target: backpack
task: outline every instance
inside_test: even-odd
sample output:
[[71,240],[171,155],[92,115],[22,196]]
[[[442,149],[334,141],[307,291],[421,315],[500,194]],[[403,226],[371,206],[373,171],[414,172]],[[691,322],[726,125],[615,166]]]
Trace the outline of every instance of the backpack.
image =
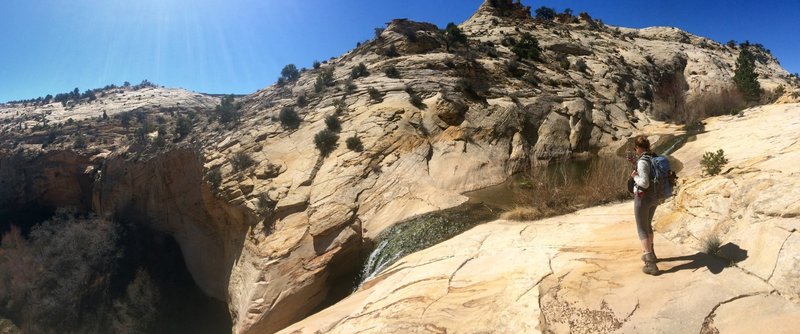
[[645,155],[641,158],[646,160],[650,167],[650,186],[646,192],[652,192],[661,203],[673,195],[673,189],[676,184],[677,176],[675,172],[671,170],[670,163],[666,156],[660,155]]

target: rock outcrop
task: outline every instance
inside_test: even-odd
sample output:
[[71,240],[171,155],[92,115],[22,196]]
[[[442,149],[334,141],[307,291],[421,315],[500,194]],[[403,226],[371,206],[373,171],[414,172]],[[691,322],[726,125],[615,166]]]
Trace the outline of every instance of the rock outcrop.
[[[529,222],[497,221],[481,225],[450,240],[401,259],[341,302],[283,330],[282,333],[342,333],[365,332],[398,333],[422,331],[449,332],[579,332],[583,333],[690,332],[747,332],[767,328],[776,333],[792,333],[800,323],[795,315],[800,311],[800,278],[798,271],[798,214],[800,171],[796,163],[800,157],[800,123],[792,120],[800,105],[769,105],[746,110],[743,118],[724,116],[708,121],[706,131],[674,154],[685,163],[678,196],[659,207],[656,219],[656,248],[662,275],[655,277],[641,273],[640,251],[633,224],[631,201],[578,211],[574,214]],[[722,147],[731,161],[723,175],[701,178],[698,162],[704,151]],[[702,253],[701,240],[713,234],[723,242],[717,257]]]
[[[471,18],[459,26],[469,38],[469,45],[453,44],[450,49],[435,25],[396,19],[376,38],[291,80],[238,99],[237,121],[221,124],[214,98],[184,91],[154,88],[105,94],[95,102],[66,106],[0,106],[2,160],[20,154],[49,157],[69,156],[75,163],[58,178],[45,167],[31,173],[69,184],[69,191],[52,192],[39,179],[17,175],[13,166],[0,159],[0,177],[16,186],[0,189],[0,203],[25,203],[51,197],[53,205],[78,205],[104,214],[130,207],[179,240],[194,278],[205,292],[228,302],[236,333],[272,333],[304,317],[329,300],[360,264],[352,261],[382,230],[416,214],[453,207],[467,201],[462,193],[503,182],[509,175],[555,159],[568,158],[577,153],[616,148],[621,140],[641,131],[654,118],[676,119],[687,101],[729,86],[738,50],[675,29],[655,28],[638,30],[604,26],[587,15],[557,22],[534,22],[529,9],[511,1],[486,1]],[[756,68],[764,88],[797,85],[770,55],[762,54]],[[314,145],[314,136],[325,128],[328,115],[339,118],[339,144],[325,156]],[[162,135],[148,123],[173,127],[182,116],[190,119],[194,129],[189,138],[175,138],[155,144]],[[512,46],[527,33],[537,38],[542,48],[540,59],[517,59]],[[281,111],[292,109],[302,119],[298,128],[281,124]],[[357,136],[364,150],[349,150],[343,140]],[[132,128],[123,123],[123,115],[135,114]],[[87,137],[88,145],[80,146],[78,132]],[[352,70],[363,63],[368,74]],[[542,275],[525,271],[517,276]],[[626,319],[617,313],[616,322]]]

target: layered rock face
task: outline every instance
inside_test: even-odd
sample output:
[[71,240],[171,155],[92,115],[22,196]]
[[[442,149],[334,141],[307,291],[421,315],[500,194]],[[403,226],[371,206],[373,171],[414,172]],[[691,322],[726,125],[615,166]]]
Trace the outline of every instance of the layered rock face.
[[[674,155],[686,162],[677,196],[657,208],[655,246],[662,274],[655,277],[643,274],[630,201],[578,211],[570,215],[529,222],[495,221],[475,228],[441,244],[403,258],[341,302],[283,330],[282,333],[342,333],[365,332],[398,333],[430,331],[441,332],[609,333],[676,332],[746,332],[768,327],[774,333],[792,333],[800,323],[795,315],[800,311],[797,238],[798,234],[797,205],[800,201],[797,185],[800,124],[791,116],[800,111],[800,104],[765,106],[746,110],[743,117],[721,117],[708,121],[707,133],[701,134]],[[716,177],[701,177],[697,162],[706,150],[723,148],[730,160],[725,172]],[[700,252],[703,239],[713,234],[723,242],[718,258]]]
[[[533,22],[529,9],[508,1],[486,1],[474,16],[459,26],[469,38],[469,47],[455,43],[447,53],[445,40],[435,25],[395,19],[379,37],[315,69],[302,72],[297,80],[269,87],[243,98],[238,123],[230,125],[211,120],[216,100],[203,95],[160,89],[138,93],[125,91],[99,98],[104,104],[79,104],[70,111],[57,106],[0,108],[4,135],[11,140],[3,153],[10,157],[21,149],[57,156],[61,150],[76,150],[71,159],[80,161],[71,174],[90,175],[90,189],[62,195],[104,214],[130,207],[176,237],[184,251],[190,271],[204,291],[229,303],[236,333],[271,333],[303,318],[330,297],[336,281],[347,277],[360,264],[354,258],[384,229],[412,215],[453,207],[467,201],[462,192],[500,183],[510,175],[551,159],[567,158],[576,153],[617,148],[619,140],[639,132],[654,118],[675,118],[687,101],[730,85],[737,50],[672,28],[630,29],[606,27],[585,15],[553,22]],[[133,132],[113,119],[90,130],[98,139],[86,149],[71,149],[74,137],[48,144],[48,132],[29,130],[46,119],[55,125],[79,114],[92,121],[106,111],[110,115],[143,109],[153,118],[166,117],[169,125],[175,117],[198,113],[191,137],[156,149],[142,149]],[[763,87],[795,84],[771,56],[764,54],[757,67]],[[325,129],[328,116],[337,116],[341,127],[338,144],[326,157],[314,145],[314,136]],[[526,33],[532,34],[543,48],[540,60],[515,60],[514,47]],[[289,107],[303,120],[297,129],[283,126],[280,114]],[[364,151],[347,149],[344,140],[359,137]],[[364,64],[369,74],[352,75],[358,64]],[[69,182],[83,183],[83,176],[71,178]],[[1,199],[14,198],[15,189]],[[540,274],[525,272],[513,277]],[[147,138],[158,137],[153,129]]]

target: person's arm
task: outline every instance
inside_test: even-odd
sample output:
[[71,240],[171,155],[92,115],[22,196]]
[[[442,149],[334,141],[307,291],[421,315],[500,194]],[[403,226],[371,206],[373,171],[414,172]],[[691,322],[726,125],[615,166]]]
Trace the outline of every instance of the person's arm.
[[637,163],[637,168],[636,172],[633,177],[636,184],[639,189],[647,189],[649,186],[649,169],[648,162],[644,159],[640,159]]

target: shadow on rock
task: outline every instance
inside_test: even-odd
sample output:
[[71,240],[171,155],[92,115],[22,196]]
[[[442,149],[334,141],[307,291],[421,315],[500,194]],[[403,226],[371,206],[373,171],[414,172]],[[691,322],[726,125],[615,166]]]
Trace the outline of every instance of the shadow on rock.
[[706,266],[710,272],[714,274],[718,274],[726,267],[732,266],[744,260],[749,256],[747,250],[741,249],[738,245],[731,243],[727,243],[719,248],[715,255],[710,255],[705,253],[699,252],[692,255],[665,258],[661,258],[657,261],[662,264],[666,262],[673,262],[690,261],[685,263],[679,264],[670,268],[661,270],[660,274],[665,274],[677,272],[681,270],[695,270]]

